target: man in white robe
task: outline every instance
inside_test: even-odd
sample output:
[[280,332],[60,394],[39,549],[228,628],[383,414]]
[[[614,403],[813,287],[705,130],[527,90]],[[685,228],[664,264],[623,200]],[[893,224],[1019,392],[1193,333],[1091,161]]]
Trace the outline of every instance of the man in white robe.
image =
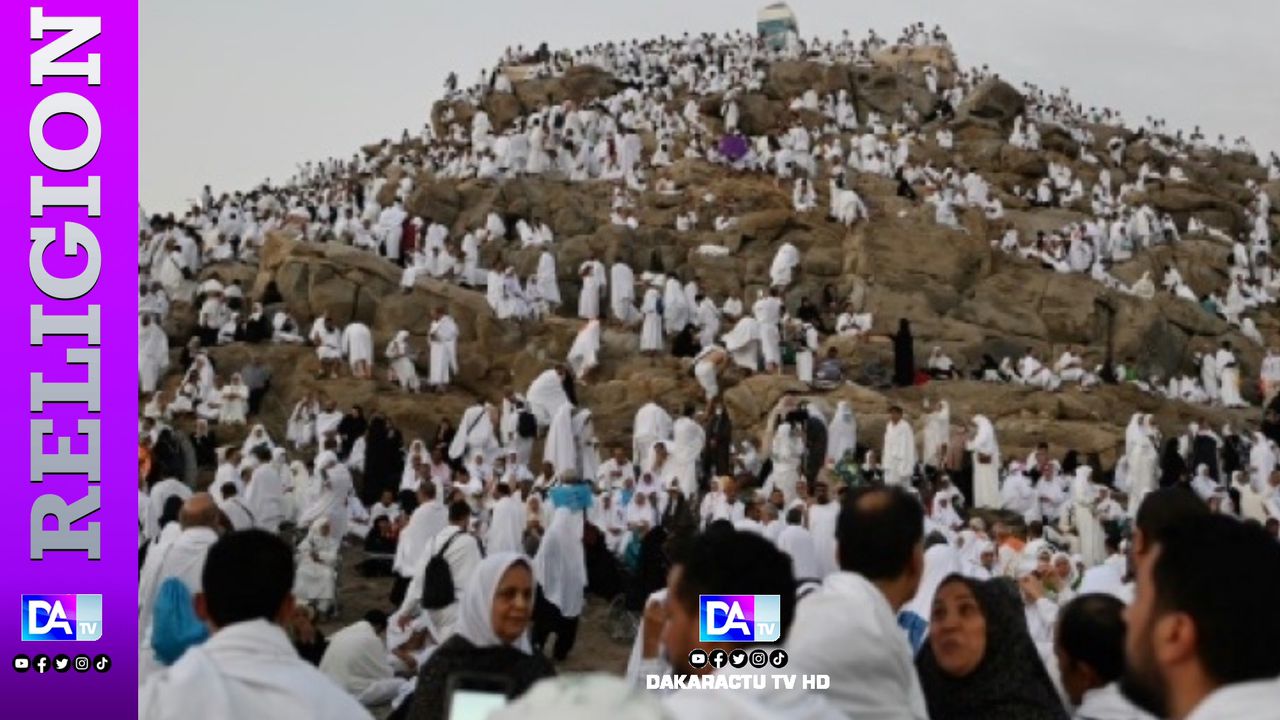
[[771,286],[785,288],[791,284],[793,269],[800,264],[800,255],[798,249],[789,242],[784,242],[779,248],[775,255],[770,268]]
[[169,367],[169,344],[165,332],[153,321],[151,315],[142,315],[140,319],[139,336],[139,389],[142,394],[149,394],[155,392],[159,379]]
[[341,344],[342,350],[350,365],[353,377],[365,379],[372,377],[373,347],[371,331],[367,325],[359,322],[351,322],[343,331],[341,337]]
[[439,495],[437,484],[429,481],[420,483],[416,493],[418,504],[405,527],[401,529],[398,539],[393,564],[393,570],[397,576],[396,585],[407,588],[417,567],[421,564],[421,556],[428,542],[438,534],[447,524],[447,512],[442,502],[437,499]]
[[485,549],[486,555],[509,552],[524,554],[523,540],[528,516],[524,501],[506,483],[500,483],[495,488],[496,501],[492,506],[490,519],[485,540]]
[[444,392],[457,368],[457,354],[456,347],[459,331],[456,323],[441,306],[435,309],[435,315],[428,332],[430,356],[429,361],[428,385],[438,392]]
[[692,499],[698,488],[697,470],[706,439],[704,429],[693,419],[694,409],[691,404],[686,406],[681,417],[676,420],[672,428],[673,450],[670,462],[674,464],[673,470],[674,476],[679,482],[681,491],[687,498]]
[[577,442],[573,424],[573,405],[566,402],[558,408],[549,425],[543,452],[543,463],[551,465],[557,477],[563,479],[568,474],[576,474],[578,461]]
[[260,447],[254,449],[253,454],[258,459],[258,465],[253,470],[245,492],[244,501],[254,518],[255,526],[270,532],[276,532],[285,517],[284,488],[283,480],[271,462],[271,452]]
[[667,411],[655,403],[649,401],[637,411],[633,425],[633,447],[632,457],[633,461],[641,465],[642,469],[647,470],[652,446],[657,442],[668,440],[672,437],[673,425],[672,419]]
[[396,677],[384,639],[387,627],[386,613],[375,610],[366,613],[365,618],[334,633],[328,639],[328,644],[318,668],[365,707],[375,707],[389,703],[400,695],[410,681],[404,678]]
[[551,309],[561,305],[561,298],[558,285],[555,257],[548,251],[544,249],[539,258],[536,276],[536,284],[541,298]]
[[176,537],[165,545],[153,545],[149,550],[140,574],[138,603],[139,659],[139,682],[160,668],[151,645],[154,607],[160,585],[168,578],[178,578],[193,596],[201,590],[201,574],[208,549],[218,538],[216,530],[219,524],[218,509],[211,496],[204,492],[190,497],[184,502],[178,518],[180,530]]
[[593,319],[586,322],[577,334],[567,356],[567,362],[572,369],[577,379],[582,380],[593,369],[598,366],[601,335],[601,325],[599,319]]
[[320,315],[314,322],[308,336],[309,341],[316,347],[317,356],[321,364],[322,374],[326,374],[331,378],[337,377],[342,355],[342,347],[341,334],[326,315]]
[[594,258],[583,263],[579,270],[579,276],[582,282],[582,287],[579,297],[578,316],[583,319],[595,319],[600,317],[600,303],[606,284],[606,272],[602,263]]
[[1240,376],[1239,365],[1230,342],[1224,341],[1214,357],[1220,381],[1220,395],[1223,406],[1230,408],[1240,408],[1249,406],[1241,397],[1240,386]]
[[635,305],[634,274],[630,266],[624,263],[618,262],[611,267],[610,274],[610,305],[612,314],[615,320],[625,326],[630,326],[642,318]]
[[[923,573],[923,514],[918,503],[901,488],[883,488],[870,491],[842,510],[856,516],[849,526],[858,531],[842,534],[838,541],[839,570],[825,577],[821,588],[799,600],[794,621],[787,636],[788,672],[828,674],[831,678],[830,688],[822,696],[848,718],[893,718],[924,720],[929,717],[907,637],[897,623],[897,613],[914,597]],[[894,549],[894,557],[905,557],[902,566],[886,572],[881,561],[867,560],[880,538],[880,527],[901,512],[916,516],[908,546]],[[863,573],[868,567],[876,569],[875,577]]]
[[390,365],[389,378],[404,390],[417,393],[420,388],[420,383],[409,344],[409,332],[401,329],[388,344],[384,353]]
[[[256,530],[229,535],[210,546],[201,575],[203,587],[195,599],[196,612],[212,629],[212,637],[202,644],[188,649],[171,667],[148,678],[139,688],[139,720],[163,720],[179,717],[195,720],[221,720],[227,718],[309,718],[315,720],[367,720],[372,717],[356,700],[316,668],[299,657],[283,627],[293,615],[295,604],[290,591],[294,574],[292,549],[277,537]],[[270,618],[259,615],[260,608],[271,608]]]
[[[446,638],[453,632],[458,615],[458,597],[469,582],[472,574],[483,557],[477,539],[466,531],[471,521],[471,510],[465,502],[457,501],[448,507],[448,524],[427,543],[401,605],[396,614],[396,626],[402,632],[411,626],[416,630],[427,629],[434,638]],[[423,609],[421,605],[427,563],[439,553],[449,565],[455,591],[455,602],[437,609]]]
[[913,430],[904,417],[900,407],[894,406],[889,409],[890,419],[886,426],[883,451],[882,452],[885,481],[886,485],[909,485],[914,472],[916,461],[916,447]]
[[525,394],[529,409],[537,419],[539,426],[545,427],[549,425],[555,413],[559,410],[561,406],[570,402],[564,387],[564,379],[568,372],[567,368],[558,366],[549,369],[538,375],[530,385]]
[[694,323],[699,329],[699,342],[704,348],[713,344],[721,328],[720,311],[709,297],[702,296],[698,301],[694,316]]
[[482,457],[485,463],[489,463],[498,452],[499,445],[494,420],[494,408],[486,402],[470,406],[463,414],[448,450],[449,457],[458,461],[469,460],[478,456]]

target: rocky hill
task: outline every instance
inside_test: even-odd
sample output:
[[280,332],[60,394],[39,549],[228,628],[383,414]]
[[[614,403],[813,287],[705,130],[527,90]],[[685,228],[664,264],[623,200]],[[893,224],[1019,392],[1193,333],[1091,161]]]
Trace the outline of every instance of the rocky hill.
[[[1051,160],[1068,165],[1089,187],[1101,167],[1079,162],[1079,148],[1067,132],[1045,127],[1042,152],[1025,152],[1005,142],[1025,100],[1014,87],[992,78],[970,94],[948,123],[956,138],[949,152],[933,142],[934,120],[911,149],[913,161],[930,160],[935,168],[977,168],[1007,209],[1006,219],[989,221],[977,210],[961,212],[962,232],[935,223],[932,206],[896,197],[894,182],[853,172],[847,178],[870,208],[870,220],[847,227],[827,219],[823,181],[817,211],[793,212],[790,191],[768,176],[736,172],[697,159],[651,172],[649,183],[669,177],[682,192],[636,194],[637,230],[609,223],[613,184],[526,177],[499,182],[418,176],[406,208],[413,214],[448,225],[453,238],[482,225],[489,211],[545,222],[552,228],[565,317],[519,323],[495,319],[481,292],[427,279],[400,293],[400,268],[371,254],[340,244],[303,242],[285,231],[270,235],[259,266],[225,263],[206,268],[202,277],[239,278],[258,295],[273,281],[286,307],[304,328],[322,311],[341,324],[357,318],[373,327],[378,354],[396,330],[409,329],[415,348],[424,348],[430,308],[443,303],[459,323],[461,377],[446,396],[404,394],[388,383],[381,363],[375,380],[314,380],[318,363],[311,348],[230,345],[211,351],[221,368],[236,368],[252,351],[267,359],[276,375],[262,417],[277,438],[293,404],[306,392],[323,392],[344,407],[357,403],[390,415],[407,438],[429,435],[441,418],[455,419],[476,399],[498,400],[507,387],[522,389],[552,362],[562,362],[580,322],[575,317],[578,265],[590,256],[694,280],[714,297],[751,296],[767,285],[770,260],[783,241],[799,247],[803,259],[785,299],[793,310],[801,297],[816,299],[827,284],[875,318],[874,333],[889,334],[903,317],[912,321],[920,363],[935,344],[971,368],[985,352],[999,358],[1033,348],[1041,358],[1055,357],[1068,347],[1083,351],[1090,364],[1101,363],[1109,341],[1117,359],[1136,358],[1144,375],[1191,371],[1192,356],[1231,338],[1241,359],[1246,399],[1259,402],[1255,379],[1264,349],[1197,305],[1161,292],[1150,302],[1108,289],[1086,275],[1056,273],[991,247],[1010,225],[1025,235],[1087,219],[1088,202],[1068,208],[1034,209],[1011,190],[1038,184]],[[1257,422],[1256,410],[1228,411],[1172,402],[1125,385],[1047,394],[1022,387],[963,381],[894,390],[851,385],[823,395],[827,403],[849,399],[859,417],[860,442],[879,448],[887,406],[899,403],[918,419],[924,398],[948,399],[955,423],[979,412],[993,419],[1008,458],[1046,440],[1059,452],[1069,447],[1113,460],[1131,412],[1153,412],[1166,435],[1193,420],[1238,426]],[[762,91],[739,96],[741,130],[750,135],[776,133],[794,118],[819,122],[787,104],[810,87],[850,93],[861,121],[872,111],[894,118],[907,98],[927,118],[936,104],[922,77],[923,62],[931,60],[947,80],[956,64],[943,50],[884,54],[873,68],[783,61],[770,66]],[[628,440],[633,413],[649,400],[669,405],[702,397],[686,365],[672,358],[641,358],[636,330],[610,327],[603,334],[601,368],[578,396],[594,413],[604,443]],[[1206,150],[1179,164],[1190,180],[1178,185],[1150,183],[1144,201],[1184,227],[1192,215],[1233,235],[1245,231],[1246,180],[1266,183],[1268,173],[1251,157]],[[513,93],[489,93],[481,103],[497,132],[540,105],[570,100],[578,104],[620,91],[623,84],[599,69],[580,65],[559,78],[516,82]],[[1226,288],[1229,246],[1217,239],[1184,234],[1182,243],[1142,252],[1111,271],[1126,283],[1174,264],[1197,295]],[[784,393],[813,394],[792,375],[743,377],[731,371],[722,384],[737,434],[758,433],[764,416]],[[1134,178],[1142,162],[1164,174],[1170,161],[1129,130],[1100,125],[1092,128],[1099,158],[1108,138],[1120,132],[1129,142],[1123,165],[1109,167],[1115,185]],[[513,265],[522,277],[534,271],[540,250],[490,242],[482,250],[482,267]],[[890,346],[880,340],[827,339],[854,367],[891,362]],[[735,215],[741,220],[732,232],[675,232],[674,216],[697,207],[700,217]],[[468,124],[475,108],[460,101],[436,103],[431,117],[438,137],[446,135],[450,123]],[[191,334],[192,312],[179,308],[167,327],[175,348]],[[1280,338],[1280,316],[1269,309],[1252,316],[1269,344]],[[718,128],[720,97],[700,98],[704,123]],[[416,139],[385,152],[386,142],[365,149],[370,156],[410,152],[421,147]],[[703,244],[724,246],[727,256],[699,254]],[[1280,209],[1280,183],[1265,188]],[[401,170],[394,167],[383,192],[391,192]],[[1272,214],[1272,234],[1280,234],[1280,216]]]

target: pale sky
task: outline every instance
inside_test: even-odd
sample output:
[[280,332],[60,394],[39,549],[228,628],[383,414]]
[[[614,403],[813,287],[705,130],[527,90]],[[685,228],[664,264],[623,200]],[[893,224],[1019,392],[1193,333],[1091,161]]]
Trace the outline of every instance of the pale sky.
[[[754,27],[755,13],[766,0],[655,0],[628,4],[594,0],[474,0],[456,3],[419,0],[141,0],[140,195],[147,212],[181,211],[207,182],[218,192],[245,189],[266,178],[285,179],[299,162],[353,154],[361,145],[422,127],[450,69],[467,85],[509,45],[575,47],[594,42]],[[892,41],[910,21],[942,25],[965,66],[986,63],[1016,84],[1028,80],[1046,88],[1069,87],[1079,103],[1120,108],[1131,126],[1150,114],[1189,130],[1198,123],[1209,137],[1246,135],[1258,150],[1280,149],[1280,46],[1273,35],[1280,22],[1280,4],[1274,0],[931,0],[790,0],[803,36],[835,37],[846,27],[860,40],[870,26]]]

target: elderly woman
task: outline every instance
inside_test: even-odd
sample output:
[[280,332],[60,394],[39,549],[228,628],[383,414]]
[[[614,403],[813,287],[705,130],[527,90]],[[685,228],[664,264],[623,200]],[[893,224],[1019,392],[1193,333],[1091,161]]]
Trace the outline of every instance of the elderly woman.
[[532,565],[526,556],[515,553],[496,553],[486,558],[478,565],[461,597],[459,622],[455,633],[442,643],[422,666],[415,691],[404,716],[410,720],[443,720],[447,715],[447,680],[454,673],[481,673],[502,676],[512,681],[508,692],[514,698],[522,694],[537,681],[556,674],[552,664],[543,656],[533,653],[528,635],[534,604],[534,577]]
[[1017,589],[1006,579],[980,581],[952,574],[938,586],[932,602],[928,641],[917,657],[916,665],[931,719],[943,720],[1066,720],[1068,716],[1028,633],[1025,616]]

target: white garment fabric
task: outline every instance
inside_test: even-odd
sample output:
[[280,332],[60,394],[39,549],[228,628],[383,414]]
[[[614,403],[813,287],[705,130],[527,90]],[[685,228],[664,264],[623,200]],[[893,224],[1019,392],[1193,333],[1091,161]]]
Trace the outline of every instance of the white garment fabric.
[[788,673],[819,673],[831,675],[830,687],[822,694],[848,718],[905,718],[924,720],[928,718],[923,692],[915,670],[912,654],[905,634],[898,625],[895,611],[876,587],[858,574],[840,571],[826,577],[821,588],[800,600],[785,646],[789,655]]
[[[978,508],[1001,508],[1001,498],[999,482],[999,450],[993,426],[989,419],[981,415],[973,417],[976,430],[974,438],[967,444],[967,448],[973,455],[974,506]],[[979,456],[985,456],[988,462],[982,462]]]
[[913,474],[916,461],[916,448],[913,430],[904,417],[896,423],[890,422],[886,424],[884,444],[882,455],[882,465],[884,469],[885,483],[889,485],[901,485],[908,484]]
[[396,677],[385,642],[368,621],[361,620],[332,634],[328,639],[328,644],[318,668],[339,686],[366,705],[375,706],[390,701],[409,680]]
[[523,538],[527,523],[527,515],[524,503],[518,495],[512,494],[501,498],[493,505],[485,541],[485,548],[490,557],[502,553],[523,553]]
[[373,345],[370,329],[364,324],[356,322],[348,325],[343,331],[341,337],[341,347],[353,370],[358,362],[373,364]]
[[356,700],[315,667],[300,658],[283,629],[264,620],[252,620],[221,628],[204,644],[188,649],[173,666],[149,678],[139,689],[139,720],[167,720],[178,717],[196,720],[225,720],[229,718],[306,718],[314,720],[358,720],[372,717]]
[[439,533],[447,524],[447,510],[439,500],[431,500],[416,507],[407,524],[399,533],[393,565],[393,570],[403,577],[411,578],[414,571],[421,561],[421,555],[429,541]]
[[562,615],[568,618],[578,617],[582,612],[587,578],[583,545],[583,519],[581,515],[562,507],[556,509],[533,560],[534,575],[546,599],[558,608]]
[[540,426],[547,426],[556,413],[561,407],[569,402],[563,386],[563,380],[554,368],[545,371],[536,377],[527,390],[525,395],[530,411],[535,415]]
[[848,401],[839,401],[836,411],[827,430],[827,446],[826,459],[828,463],[833,464],[839,462],[846,452],[856,449],[857,437],[857,420]]
[[[491,550],[489,555],[477,565],[468,583],[462,592],[456,633],[478,648],[494,647],[504,644],[494,631],[492,625],[492,611],[494,599],[503,576],[516,563],[524,564],[533,573],[529,559],[522,553]],[[527,654],[533,653],[527,630],[516,641],[513,646]],[[536,574],[533,579],[536,587],[537,579]]]

